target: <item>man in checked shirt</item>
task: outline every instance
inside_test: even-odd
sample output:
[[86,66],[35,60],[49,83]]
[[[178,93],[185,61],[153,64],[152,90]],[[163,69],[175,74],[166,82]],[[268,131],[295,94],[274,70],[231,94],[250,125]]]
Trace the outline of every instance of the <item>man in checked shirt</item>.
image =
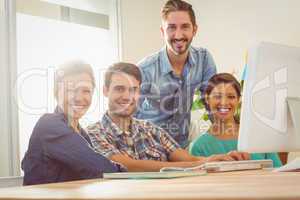
[[189,155],[187,151],[181,148],[176,142],[166,131],[150,122],[133,118],[133,115],[137,108],[137,103],[140,96],[141,74],[139,69],[136,65],[128,63],[116,63],[108,68],[105,74],[105,84],[103,90],[105,95],[108,99],[108,110],[100,121],[88,127],[88,133],[95,150],[112,160],[120,163],[127,167],[129,171],[158,171],[164,167],[193,167],[211,161],[223,161],[242,160],[249,159],[249,155],[245,153],[234,151],[224,155],[215,155],[208,157],[197,157]]

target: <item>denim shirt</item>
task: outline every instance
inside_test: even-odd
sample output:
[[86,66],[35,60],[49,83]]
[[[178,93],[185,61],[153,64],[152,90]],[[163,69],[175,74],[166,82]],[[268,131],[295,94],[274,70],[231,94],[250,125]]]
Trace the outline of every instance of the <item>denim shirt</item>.
[[139,102],[139,106],[136,115],[137,118],[149,120],[164,129],[178,142],[183,149],[188,145],[188,139],[190,119],[190,113],[193,100],[194,92],[199,89],[203,91],[207,82],[216,72],[216,67],[213,59],[210,53],[205,48],[200,48],[190,47],[187,61],[185,64],[183,71],[182,76],[178,76],[173,72],[172,67],[168,58],[166,47],[165,47],[153,55],[148,57],[141,61],[138,65],[140,68],[142,75],[141,96]]
[[81,129],[80,133],[76,133],[68,125],[67,120],[62,112],[57,108],[55,112],[43,115],[38,121],[33,130],[29,143],[28,149],[22,161],[22,168],[24,171],[24,185],[29,185],[47,183],[59,182],[102,177],[102,172],[116,172],[120,170],[119,166],[106,158],[100,154],[95,152],[91,147],[91,142],[85,131]]

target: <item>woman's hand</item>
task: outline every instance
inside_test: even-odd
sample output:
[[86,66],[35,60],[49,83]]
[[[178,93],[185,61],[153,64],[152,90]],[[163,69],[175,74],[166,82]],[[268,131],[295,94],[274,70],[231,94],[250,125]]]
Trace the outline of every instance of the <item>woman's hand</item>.
[[216,154],[218,155],[214,155],[207,157],[206,158],[205,162],[209,162],[222,161],[232,161],[236,160],[229,155],[225,154]]
[[233,158],[233,159],[238,161],[243,160],[249,160],[250,158],[250,154],[246,152],[231,151],[226,154],[228,155]]
[[232,161],[249,160],[250,158],[250,154],[246,152],[231,151],[226,154],[222,154],[214,155],[207,157],[206,158],[205,162],[209,162],[222,161]]

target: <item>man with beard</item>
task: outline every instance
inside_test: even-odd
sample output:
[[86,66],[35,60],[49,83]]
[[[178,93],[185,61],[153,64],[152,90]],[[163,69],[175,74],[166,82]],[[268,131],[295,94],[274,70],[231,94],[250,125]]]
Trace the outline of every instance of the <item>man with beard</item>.
[[209,157],[198,157],[189,155],[188,152],[180,147],[165,130],[147,121],[137,119],[132,117],[137,107],[137,102],[140,96],[141,74],[138,67],[129,63],[117,63],[109,67],[105,75],[105,84],[103,90],[104,94],[108,99],[108,110],[101,121],[88,127],[88,133],[95,150],[112,160],[122,164],[127,167],[128,171],[158,171],[163,167],[192,167],[211,161],[228,161],[249,159],[248,153],[241,153],[234,151],[224,155],[213,155]]
[[191,42],[197,31],[197,26],[194,12],[190,4],[181,0],[168,0],[162,9],[161,13],[162,19],[161,32],[166,44],[160,51],[142,60],[138,65],[141,68],[142,76],[141,97],[136,115],[137,118],[149,120],[164,129],[184,148],[188,145],[188,130],[190,122],[190,115],[191,107],[195,90],[200,89],[202,92],[206,83],[216,72],[215,64],[211,55],[205,48],[196,48],[191,46]]

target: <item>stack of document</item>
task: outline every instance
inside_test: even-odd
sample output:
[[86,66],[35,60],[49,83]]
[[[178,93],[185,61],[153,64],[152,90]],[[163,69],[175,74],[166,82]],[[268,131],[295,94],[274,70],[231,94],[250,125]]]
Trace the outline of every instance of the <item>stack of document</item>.
[[274,170],[272,171],[277,172],[285,172],[292,171],[290,172],[300,171],[300,157],[297,158],[285,165],[281,167]]

